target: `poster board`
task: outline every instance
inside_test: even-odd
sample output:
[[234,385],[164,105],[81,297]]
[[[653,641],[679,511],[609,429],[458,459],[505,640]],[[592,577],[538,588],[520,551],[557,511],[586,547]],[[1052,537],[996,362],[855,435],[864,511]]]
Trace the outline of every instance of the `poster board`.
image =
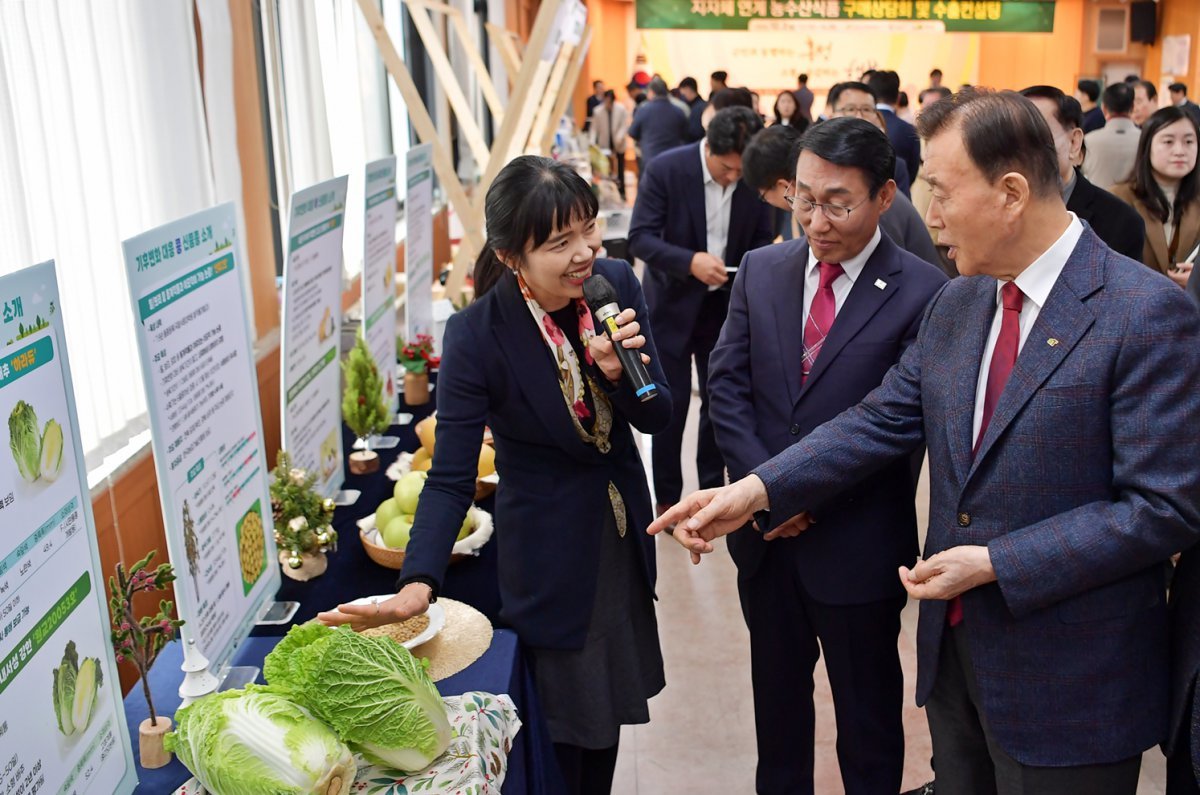
[[[5,420],[0,457],[0,596],[0,776],[0,792],[131,793],[137,782],[110,633],[109,616],[89,494],[54,264],[46,262],[0,278],[0,410]],[[74,686],[63,685],[59,702],[67,709],[56,709],[55,695],[70,652],[76,655],[80,673],[71,672]],[[94,685],[95,696],[74,709],[72,695]]]
[[228,202],[158,227],[125,241],[123,245],[169,555],[176,572],[175,594],[180,617],[187,622],[181,631],[209,660],[211,672],[220,673],[278,589],[281,580],[274,537],[267,462],[245,284],[239,273],[236,204]]
[[409,149],[406,154],[406,179],[405,218],[406,228],[405,251],[406,297],[406,340],[413,340],[419,335],[433,335],[432,296],[433,264],[432,186],[433,180],[431,145],[423,144]]
[[290,454],[294,466],[316,474],[316,490],[325,497],[334,497],[344,480],[339,355],[342,315],[342,246],[348,177],[341,176],[298,191],[292,195],[284,270],[281,383],[283,449]]
[[366,164],[363,272],[362,276],[363,334],[374,361],[383,381],[383,400],[392,414],[398,409],[396,322],[396,248],[395,233],[397,220],[396,157],[391,156]]

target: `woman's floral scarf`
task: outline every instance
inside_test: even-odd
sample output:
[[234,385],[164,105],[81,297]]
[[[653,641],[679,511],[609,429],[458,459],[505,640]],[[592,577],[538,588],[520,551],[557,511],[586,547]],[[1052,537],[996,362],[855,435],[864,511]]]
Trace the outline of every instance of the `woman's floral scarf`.
[[[518,270],[516,274],[521,293],[538,329],[556,364],[560,389],[577,434],[583,442],[594,445],[601,453],[608,453],[611,448],[609,439],[612,423],[612,407],[607,395],[581,367],[576,351],[554,320],[537,302],[521,274]],[[573,303],[578,320],[577,332],[582,343],[587,364],[594,365],[589,345],[596,333],[591,311],[582,299],[575,299]],[[627,525],[625,507],[622,496],[611,481],[608,487],[619,534],[624,537]],[[587,406],[586,395],[590,388],[595,414],[592,432],[588,432],[581,422],[593,417]]]

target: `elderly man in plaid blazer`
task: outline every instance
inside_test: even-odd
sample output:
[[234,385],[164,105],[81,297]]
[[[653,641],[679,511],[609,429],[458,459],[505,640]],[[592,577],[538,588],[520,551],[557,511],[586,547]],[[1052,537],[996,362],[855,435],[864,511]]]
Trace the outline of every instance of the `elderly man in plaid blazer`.
[[928,708],[939,795],[1032,794],[1131,795],[1136,791],[1141,753],[1166,739],[1168,723],[1168,636],[1165,591],[1170,555],[1193,545],[1200,534],[1200,315],[1173,283],[1109,249],[1063,205],[1051,133],[1033,103],[1013,93],[960,93],[926,109],[919,122],[928,144],[924,171],[934,190],[929,219],[965,276],[945,286],[930,304],[917,338],[877,390],[736,484],[691,495],[650,526],[655,533],[678,521],[674,536],[697,557],[713,548],[709,541],[753,517],[769,538],[794,532],[821,533],[823,525],[792,521],[897,457],[928,444],[931,491],[930,520],[923,561],[898,573],[911,596],[920,599],[917,700]]

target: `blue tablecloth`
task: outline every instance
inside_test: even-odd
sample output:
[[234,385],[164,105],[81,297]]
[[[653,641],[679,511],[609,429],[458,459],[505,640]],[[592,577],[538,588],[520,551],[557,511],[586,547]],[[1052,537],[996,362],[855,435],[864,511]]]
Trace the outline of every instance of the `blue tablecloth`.
[[[552,793],[549,776],[554,775],[553,751],[538,707],[531,674],[526,666],[515,634],[507,630],[496,630],[491,647],[480,659],[464,670],[438,683],[438,689],[445,697],[473,690],[510,694],[523,724],[510,754],[508,772],[502,789],[503,793]],[[148,678],[157,710],[171,716],[181,704],[176,690],[181,680],[182,646],[177,640],[165,647]],[[146,770],[138,766],[139,785],[136,792],[148,795],[167,795],[186,782],[191,775],[176,757],[168,766],[155,770]],[[125,698],[125,709],[136,759],[138,725],[149,716],[140,681]],[[236,654],[234,664],[260,666],[265,656],[279,641],[279,637],[251,637]]]

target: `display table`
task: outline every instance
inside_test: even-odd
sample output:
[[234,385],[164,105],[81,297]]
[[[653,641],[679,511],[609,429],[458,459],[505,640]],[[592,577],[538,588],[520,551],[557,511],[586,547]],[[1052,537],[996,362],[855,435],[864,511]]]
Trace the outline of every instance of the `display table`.
[[[510,752],[508,772],[503,787],[503,793],[553,793],[549,778],[554,772],[553,751],[540,714],[530,672],[525,665],[516,636],[510,630],[496,630],[491,646],[480,659],[462,671],[438,683],[439,692],[444,696],[458,695],[472,690],[509,695],[516,706],[523,725]],[[164,648],[148,677],[157,711],[171,716],[181,704],[176,690],[181,679],[182,645],[177,640]],[[168,795],[190,778],[190,774],[178,759],[173,759],[170,765],[156,770],[146,770],[138,766],[139,787],[136,792],[151,795]],[[261,667],[263,659],[280,639],[276,637],[253,637],[246,640],[235,656],[235,664]],[[137,727],[148,715],[140,681],[124,699],[125,710],[135,754],[138,746]]]
[[[537,701],[531,673],[526,666],[515,634],[500,627],[495,540],[483,547],[479,556],[449,566],[441,594],[476,607],[497,627],[490,648],[468,668],[437,683],[442,696],[455,696],[471,690],[511,696],[523,724],[511,751],[503,793],[555,793],[557,772],[553,751]],[[356,521],[369,514],[392,493],[393,483],[384,472],[400,451],[413,451],[419,446],[414,424],[434,411],[434,400],[415,409],[401,405],[400,412],[414,415],[410,423],[391,427],[388,434],[401,437],[397,448],[380,451],[381,467],[378,472],[362,476],[348,475],[343,487],[363,492],[355,505],[338,508],[332,521],[340,537],[337,552],[329,554],[327,573],[306,583],[284,577],[276,600],[300,602],[293,623],[305,623],[318,613],[359,597],[394,592],[398,572],[384,568],[368,558],[359,538]],[[181,680],[182,648],[178,640],[165,647],[148,678],[156,707],[162,714],[172,716],[181,703],[176,690]],[[233,665],[258,666],[291,626],[257,626],[235,655]],[[169,766],[154,771],[138,767],[139,793],[168,795],[191,778],[185,767],[175,758]],[[139,681],[123,700],[136,756],[138,724],[149,716]],[[350,452],[355,438],[343,427],[344,450]],[[494,499],[488,498],[480,506],[491,512]]]
[[[325,574],[308,582],[298,582],[284,577],[276,599],[280,601],[296,601],[301,604],[293,622],[303,623],[315,617],[317,613],[359,597],[393,593],[399,572],[382,567],[368,558],[360,540],[357,520],[374,512],[377,506],[391,495],[394,484],[384,472],[401,451],[413,451],[420,445],[413,428],[419,420],[433,412],[433,400],[417,408],[401,407],[400,411],[414,414],[409,424],[392,426],[388,433],[401,439],[396,448],[380,451],[381,467],[377,472],[363,476],[347,475],[343,489],[357,489],[362,493],[355,505],[337,508],[332,524],[339,535],[338,551],[328,555],[328,568]],[[498,588],[495,539],[482,548],[478,557],[461,561],[448,567],[441,595],[470,604],[485,615],[496,626],[501,626],[499,619],[500,598]],[[253,636],[280,636],[286,633],[288,626],[259,626],[252,631]],[[343,449],[350,451],[355,440],[352,434],[343,426]],[[479,506],[492,513],[494,498],[487,498]]]

